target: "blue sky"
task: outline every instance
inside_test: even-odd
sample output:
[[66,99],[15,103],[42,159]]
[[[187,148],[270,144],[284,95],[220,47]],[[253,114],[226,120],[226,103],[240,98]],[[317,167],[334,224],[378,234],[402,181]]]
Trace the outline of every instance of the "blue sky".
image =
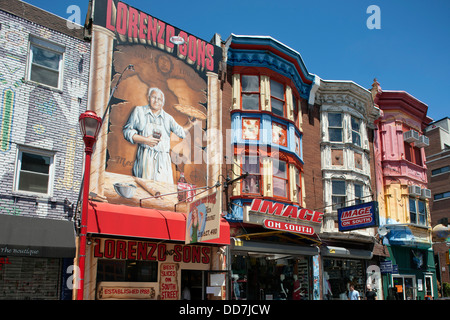
[[[351,80],[366,88],[370,88],[376,77],[384,90],[403,90],[428,105],[428,115],[435,120],[450,116],[450,19],[450,0],[342,0],[338,1],[332,0],[313,1],[309,0],[235,0],[221,1],[205,0],[181,1],[123,0],[128,4],[155,17],[206,40],[210,40],[216,32],[226,39],[231,33],[245,35],[269,35],[300,53],[309,72],[328,80]],[[38,0],[25,0],[29,3],[65,18],[69,18],[73,13],[66,8],[76,4],[81,10],[81,23],[84,23],[89,0],[62,0],[58,1]],[[369,29],[366,23],[372,14],[366,12],[369,5],[377,5],[380,10],[381,29]]]

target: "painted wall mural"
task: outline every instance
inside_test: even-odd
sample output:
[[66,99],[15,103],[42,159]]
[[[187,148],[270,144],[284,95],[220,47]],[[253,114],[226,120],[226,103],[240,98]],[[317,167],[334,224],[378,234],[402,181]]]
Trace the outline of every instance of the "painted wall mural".
[[[208,144],[206,131],[212,129],[210,118],[214,110],[209,102],[215,98],[208,87],[211,83],[210,77],[217,77],[218,63],[222,58],[222,49],[215,46],[121,2],[110,0],[95,1],[93,37],[97,46],[110,46],[113,55],[100,57],[94,61],[93,70],[104,67],[106,75],[110,70],[112,82],[107,84],[100,76],[94,76],[94,81],[90,83],[92,92],[102,91],[104,109],[92,104],[93,109],[101,116],[106,111],[103,132],[97,143],[98,161],[94,160],[93,170],[97,172],[96,166],[103,167],[91,185],[96,184],[91,190],[109,202],[174,210],[174,204],[181,201],[181,206],[194,199],[195,195],[192,191],[177,194],[178,190],[188,191],[208,185],[206,155]],[[110,104],[110,108],[106,109],[107,96],[112,86],[116,88]]]

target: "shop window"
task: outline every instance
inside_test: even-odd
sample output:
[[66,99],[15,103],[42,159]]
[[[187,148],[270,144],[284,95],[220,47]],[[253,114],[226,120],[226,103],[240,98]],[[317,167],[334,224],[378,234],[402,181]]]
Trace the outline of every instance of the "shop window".
[[261,194],[261,166],[260,161],[258,156],[243,156],[241,159],[241,166],[244,171],[250,173],[242,182],[242,193],[247,194]]
[[363,203],[364,201],[362,200],[363,196],[363,186],[364,185],[355,183],[354,186],[355,201],[355,205],[357,205]]
[[62,77],[63,59],[65,48],[54,43],[35,37],[30,37],[30,46],[27,79],[28,80],[41,84],[60,89],[62,86]]
[[342,118],[342,114],[340,113],[329,113],[328,116],[328,127],[329,141],[334,142],[343,142],[343,131]]
[[365,284],[366,282],[366,276],[364,268],[364,264],[362,260],[344,259],[337,259],[323,258],[323,288],[324,300],[348,300],[348,288],[351,283],[359,293],[362,298],[366,290]]
[[272,163],[273,167],[273,195],[276,197],[288,198],[288,180],[287,163],[284,161],[277,159],[273,159]]
[[270,80],[271,102],[272,113],[279,116],[284,117],[285,115],[285,100],[284,85],[280,83],[273,80]]
[[360,124],[360,120],[352,116],[351,119],[352,138],[352,143],[360,147],[361,147],[361,141]]
[[158,275],[158,262],[154,261],[145,261],[123,260],[113,260],[99,259],[97,269],[97,281],[99,282],[103,281],[126,282],[156,282]]
[[287,147],[287,127],[283,125],[273,122],[272,123],[272,143]]
[[414,224],[422,225],[426,226],[427,224],[427,218],[426,201],[411,197],[409,200],[410,218],[410,222]]
[[313,283],[311,275],[312,271],[310,258],[301,256],[295,257],[273,253],[259,253],[256,255],[250,253],[247,255],[236,254],[231,256],[231,267],[232,271],[230,292],[232,300],[310,300],[312,297],[312,289]]
[[332,201],[333,209],[338,209],[344,207],[346,202],[346,182],[342,180],[333,180],[332,183]]
[[20,191],[44,194],[48,195],[51,194],[53,170],[53,153],[42,151],[37,152],[30,149],[19,150],[18,157],[16,175],[16,184],[15,191]]
[[251,75],[241,75],[241,88],[242,92],[241,96],[242,104],[242,110],[259,110],[259,99],[260,95],[259,82],[259,77]]

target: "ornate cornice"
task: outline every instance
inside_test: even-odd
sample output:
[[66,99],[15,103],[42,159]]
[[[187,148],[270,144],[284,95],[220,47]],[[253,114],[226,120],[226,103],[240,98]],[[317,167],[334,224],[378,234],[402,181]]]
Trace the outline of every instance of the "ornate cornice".
[[373,103],[371,92],[368,90],[351,81],[334,81],[322,80],[318,91],[316,94],[316,103],[320,105],[327,105],[331,107],[345,107],[353,109],[364,117],[369,123],[373,123],[380,115],[380,111]]
[[298,91],[302,98],[308,99],[311,88],[311,85],[308,85],[303,82],[301,77],[292,63],[270,52],[255,50],[231,49],[228,50],[228,56],[227,63],[231,66],[247,66],[261,68],[268,68],[288,78],[292,79]]

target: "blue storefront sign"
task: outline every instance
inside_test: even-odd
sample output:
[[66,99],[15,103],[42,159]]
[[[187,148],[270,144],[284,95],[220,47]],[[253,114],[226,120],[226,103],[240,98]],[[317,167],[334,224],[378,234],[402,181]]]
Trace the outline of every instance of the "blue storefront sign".
[[392,274],[399,274],[399,272],[398,265],[392,263],[392,261],[388,260],[384,261],[381,261],[380,264],[380,270],[382,274],[387,274],[385,273]]
[[338,213],[339,231],[346,231],[365,228],[374,227],[378,227],[378,203],[374,201],[344,208],[338,209]]

